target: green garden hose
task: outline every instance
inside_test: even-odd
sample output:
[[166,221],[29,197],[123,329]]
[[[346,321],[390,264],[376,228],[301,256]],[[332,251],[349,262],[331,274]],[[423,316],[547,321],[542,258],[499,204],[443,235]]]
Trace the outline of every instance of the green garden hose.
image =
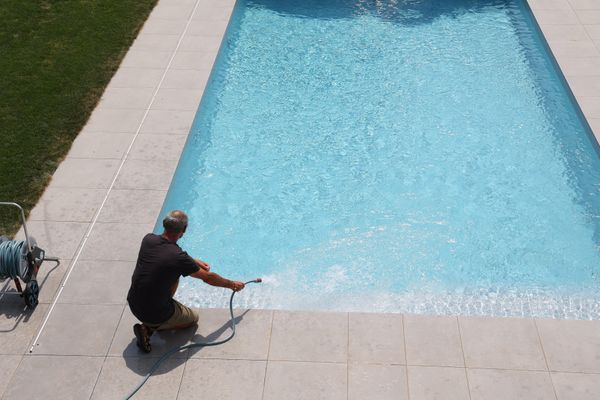
[[8,278],[15,279],[18,277],[24,278],[23,273],[28,271],[22,271],[23,246],[27,246],[25,241],[12,241],[8,240],[0,243],[0,281]]
[[[128,400],[132,398],[142,387],[163,362],[177,352],[192,348],[214,346],[223,344],[231,340],[235,335],[235,323],[233,311],[233,299],[236,293],[234,290],[231,295],[229,302],[230,319],[231,329],[232,331],[229,337],[219,341],[205,343],[203,342],[196,342],[174,348],[166,353],[155,363],[137,386],[125,399]],[[250,283],[258,283],[262,282],[261,277],[244,283],[246,285]]]

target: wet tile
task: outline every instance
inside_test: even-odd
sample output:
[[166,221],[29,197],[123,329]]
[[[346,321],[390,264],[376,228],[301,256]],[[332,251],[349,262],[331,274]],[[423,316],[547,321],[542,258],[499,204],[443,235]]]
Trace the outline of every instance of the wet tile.
[[203,91],[202,89],[175,89],[161,88],[157,94],[151,106],[151,109],[156,110],[166,110],[189,111],[193,111],[197,110]]
[[100,135],[90,132],[82,132],[74,141],[69,152],[69,157],[74,158],[103,159],[115,159],[120,160],[125,153],[134,137],[134,134],[108,135]]
[[44,304],[40,304],[33,310],[27,308],[22,298],[17,295],[3,295],[0,299],[0,342],[2,344],[0,347],[1,360],[6,354],[17,355],[21,355],[27,352],[47,311],[48,306]]
[[179,160],[180,157],[187,139],[187,135],[181,134],[144,134],[137,137],[135,142],[128,157],[129,159],[138,160]]
[[[157,360],[152,358],[126,357],[108,357],[104,362],[98,381],[95,385],[91,400],[122,400],[141,382],[145,374],[153,367]],[[156,371],[135,395],[135,398],[163,400],[176,399],[184,368],[184,359],[168,359],[160,365]]]
[[347,368],[345,364],[326,363],[270,361],[267,368],[263,400],[278,400],[282,399],[291,400],[322,399],[333,400],[347,400]]
[[[155,359],[161,357],[167,352],[189,343],[196,328],[192,328],[176,331],[167,331],[155,332],[151,337],[152,352],[148,354],[142,353],[135,344],[136,340],[133,330],[133,325],[139,322],[132,314],[128,306],[126,306],[109,349],[109,356],[135,357],[150,358]],[[189,355],[186,350],[181,352],[175,352],[171,358],[174,359],[185,359]]]
[[97,305],[112,304],[118,304],[125,305],[127,293],[130,285],[130,278],[136,263],[131,261],[127,262],[117,261],[98,261],[80,260],[75,265],[58,301],[60,303]]
[[583,372],[600,373],[600,321],[562,320],[552,320],[540,319],[536,320],[545,354],[551,371],[574,372]]
[[150,110],[145,121],[140,131],[141,134],[151,133],[166,134],[188,134],[192,125],[195,115],[195,111],[180,111],[158,110]]
[[551,376],[557,396],[558,400],[595,400],[600,399],[600,375],[592,374],[564,373],[552,373]]
[[121,110],[96,108],[92,113],[84,129],[86,131],[92,132],[113,133],[135,133],[142,122],[145,111],[143,110],[137,110],[125,109]]
[[[191,358],[243,359],[256,360],[266,360],[268,353],[273,312],[264,310],[235,310],[236,322],[236,335],[232,340],[222,345],[190,350]],[[229,321],[230,317],[228,309],[200,309],[199,326],[192,339],[193,342],[201,342],[222,340],[231,334]]]
[[399,314],[357,313],[349,313],[349,340],[348,357],[350,361],[385,363],[406,364],[404,345],[403,320],[403,316]]
[[98,218],[98,222],[131,223],[143,223],[154,224],[156,221],[166,195],[167,191],[149,190],[127,190],[114,189],[110,193],[108,198]]
[[405,315],[404,320],[405,326],[407,361],[409,365],[436,366],[445,366],[464,367],[464,361],[457,317]]
[[103,362],[103,358],[93,357],[51,356],[25,356],[14,375],[2,399],[10,400],[37,399],[52,400],[79,399],[89,399]]
[[448,399],[459,400],[470,400],[466,371],[464,368],[442,367],[426,367],[408,366],[408,382],[410,390],[410,396],[411,400],[444,400]]
[[127,160],[124,165],[115,183],[114,189],[138,189],[161,190],[168,190],[169,186],[177,165],[177,161],[173,160]]
[[120,160],[104,159],[98,159],[68,158],[63,161],[55,172],[51,181],[52,188],[79,188],[100,189],[109,187],[120,164]]
[[348,315],[344,313],[298,312],[283,312],[275,311],[273,322],[269,360],[276,360],[347,362],[348,330]]
[[101,204],[106,193],[106,189],[57,188],[52,187],[48,187],[29,216],[29,221],[46,221],[69,222],[90,222]]
[[408,391],[406,379],[406,367],[397,365],[359,364],[353,363],[348,365],[348,400],[361,400],[365,399],[374,400],[408,400]]
[[187,362],[178,398],[180,400],[204,398],[205,399],[234,400],[242,399],[253,400],[260,400],[262,395],[266,361],[234,360],[197,360],[191,359]]
[[467,369],[471,396],[471,400],[554,400],[556,399],[550,377],[548,372],[529,371],[520,371],[485,369]]
[[71,355],[94,356],[103,356],[107,354],[110,344],[123,310],[123,305],[90,305],[56,304],[41,335],[33,352],[37,355]]
[[514,369],[543,370],[547,368],[535,324],[533,319],[459,317],[459,322],[466,365],[471,368],[499,368]]
[[154,225],[153,223],[139,224],[127,223],[129,224],[115,223],[102,223],[98,222],[94,226],[86,243],[84,248],[81,253],[80,260],[111,261],[136,261],[141,241],[146,234],[151,232]]

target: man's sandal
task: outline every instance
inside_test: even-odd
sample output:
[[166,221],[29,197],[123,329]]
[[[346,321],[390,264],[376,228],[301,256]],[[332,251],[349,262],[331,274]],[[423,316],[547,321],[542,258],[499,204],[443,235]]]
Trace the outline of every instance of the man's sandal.
[[150,334],[147,327],[141,324],[136,323],[133,327],[133,330],[137,340],[136,343],[139,349],[145,353],[150,353],[151,351],[150,338]]

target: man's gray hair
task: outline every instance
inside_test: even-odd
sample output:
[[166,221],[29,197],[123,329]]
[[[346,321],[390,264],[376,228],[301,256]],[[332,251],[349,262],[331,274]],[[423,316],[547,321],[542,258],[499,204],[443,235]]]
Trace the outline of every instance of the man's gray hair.
[[167,214],[163,220],[163,226],[166,232],[171,233],[181,233],[185,231],[187,227],[188,221],[188,217],[183,211],[179,210],[173,210]]

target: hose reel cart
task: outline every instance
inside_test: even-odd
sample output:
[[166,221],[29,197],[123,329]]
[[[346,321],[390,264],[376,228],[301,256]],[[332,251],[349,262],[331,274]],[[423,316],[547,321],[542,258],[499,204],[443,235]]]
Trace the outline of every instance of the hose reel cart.
[[[28,307],[33,308],[38,305],[39,288],[37,280],[37,275],[43,261],[53,261],[57,266],[61,263],[58,258],[46,256],[44,250],[38,247],[34,237],[29,237],[26,225],[25,216],[22,207],[15,203],[9,202],[0,202],[0,206],[8,206],[15,207],[19,209],[25,236],[25,241],[20,241],[10,240],[5,237],[0,237],[0,282],[10,279],[14,280],[18,292],[0,292],[3,294],[18,294],[24,298],[25,303]],[[21,281],[25,284],[25,289],[22,288]]]

